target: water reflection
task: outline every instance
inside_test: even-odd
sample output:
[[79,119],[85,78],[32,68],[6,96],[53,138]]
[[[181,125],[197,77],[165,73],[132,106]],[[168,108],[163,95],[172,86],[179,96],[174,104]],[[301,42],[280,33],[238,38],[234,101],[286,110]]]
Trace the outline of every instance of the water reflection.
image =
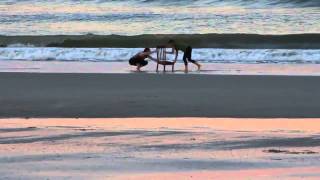
[[124,4],[124,2],[120,3],[110,2],[101,3],[89,2],[78,3],[72,2],[39,2],[35,3],[30,6],[30,1],[13,4],[0,4],[0,26],[1,34],[9,35],[26,34],[84,34],[88,33],[105,34],[120,34],[124,35],[143,34],[172,33],[248,33],[271,34],[313,33],[320,32],[320,25],[318,20],[320,17],[320,10],[316,8],[269,8],[257,9],[240,6],[175,6],[145,5],[130,3]]

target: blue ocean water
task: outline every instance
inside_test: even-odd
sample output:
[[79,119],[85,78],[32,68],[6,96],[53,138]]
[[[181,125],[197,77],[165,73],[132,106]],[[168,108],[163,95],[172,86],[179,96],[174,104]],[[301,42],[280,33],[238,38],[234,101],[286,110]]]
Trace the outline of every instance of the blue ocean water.
[[0,35],[41,35],[64,34],[70,35],[81,34],[111,34],[126,35],[149,34],[194,34],[219,33],[285,34],[306,33],[320,33],[320,0],[2,0],[0,3]]

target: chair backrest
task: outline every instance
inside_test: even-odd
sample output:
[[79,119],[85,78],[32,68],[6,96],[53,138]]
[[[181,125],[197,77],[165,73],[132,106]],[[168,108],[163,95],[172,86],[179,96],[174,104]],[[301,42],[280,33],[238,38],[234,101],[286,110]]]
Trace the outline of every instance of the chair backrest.
[[159,47],[161,46],[157,47],[157,59],[158,63],[160,61],[166,61],[167,59],[166,52],[166,48],[164,47]]

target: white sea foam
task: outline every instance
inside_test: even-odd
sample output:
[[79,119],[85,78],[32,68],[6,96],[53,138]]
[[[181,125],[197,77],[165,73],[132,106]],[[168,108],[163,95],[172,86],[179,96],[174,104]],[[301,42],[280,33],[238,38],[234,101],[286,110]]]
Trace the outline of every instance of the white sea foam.
[[[269,63],[292,64],[316,64],[320,63],[320,50],[311,50],[293,49],[289,50],[281,49],[193,49],[193,59],[195,59],[203,62],[224,63],[239,63],[260,64]],[[0,60],[13,60],[36,61],[94,61],[98,62],[111,61],[126,61],[135,54],[144,49],[138,48],[42,48],[20,47],[11,47],[7,48],[0,48]],[[181,60],[183,54],[179,52],[179,60]],[[169,56],[169,59],[173,59],[173,56]]]

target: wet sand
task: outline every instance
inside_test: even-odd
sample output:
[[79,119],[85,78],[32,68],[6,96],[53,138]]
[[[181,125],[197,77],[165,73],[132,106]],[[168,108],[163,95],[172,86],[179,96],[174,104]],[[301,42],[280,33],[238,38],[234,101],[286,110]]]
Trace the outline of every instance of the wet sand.
[[217,75],[189,74],[149,74],[145,73],[121,74],[77,74],[15,73],[0,73],[0,101],[2,105],[0,109],[0,117],[6,118],[11,117],[66,117],[70,118],[87,117],[93,118],[128,117],[231,117],[276,118],[293,118],[297,117],[306,118],[315,118],[320,117],[319,105],[320,99],[320,77],[304,76],[259,76],[255,75],[249,76]]
[[[5,61],[0,61],[0,72],[8,72],[39,73],[68,73],[97,74],[131,74],[136,73],[136,67],[132,66],[129,66],[127,61],[123,62],[79,62],[73,61],[69,62],[65,61],[25,61],[7,60]],[[198,75],[264,75],[287,76],[320,76],[320,64],[259,64],[219,63],[203,63],[202,71],[197,71],[195,66],[190,66],[190,70],[189,74]],[[156,69],[156,63],[150,60],[148,66],[142,68],[142,73],[153,74],[157,74]],[[184,74],[184,65],[181,61],[176,64],[174,74]],[[169,70],[166,74],[172,74]]]
[[224,180],[237,179],[255,179],[259,180],[274,179],[319,179],[320,175],[320,155],[319,140],[320,130],[319,119],[247,119],[217,118],[123,118],[119,119],[0,119],[0,170],[1,178],[8,179],[142,179],[220,179]]
[[[318,84],[320,77],[304,76],[249,76],[186,74],[157,74],[139,73],[123,74],[21,73],[0,73],[0,101],[2,105],[0,111],[0,179],[122,179],[259,179],[319,179],[320,141],[320,119],[307,119],[307,117],[320,117],[318,109],[320,100]],[[277,119],[260,119],[270,117]],[[256,119],[245,119],[252,116]],[[293,119],[301,116],[304,119]]]

